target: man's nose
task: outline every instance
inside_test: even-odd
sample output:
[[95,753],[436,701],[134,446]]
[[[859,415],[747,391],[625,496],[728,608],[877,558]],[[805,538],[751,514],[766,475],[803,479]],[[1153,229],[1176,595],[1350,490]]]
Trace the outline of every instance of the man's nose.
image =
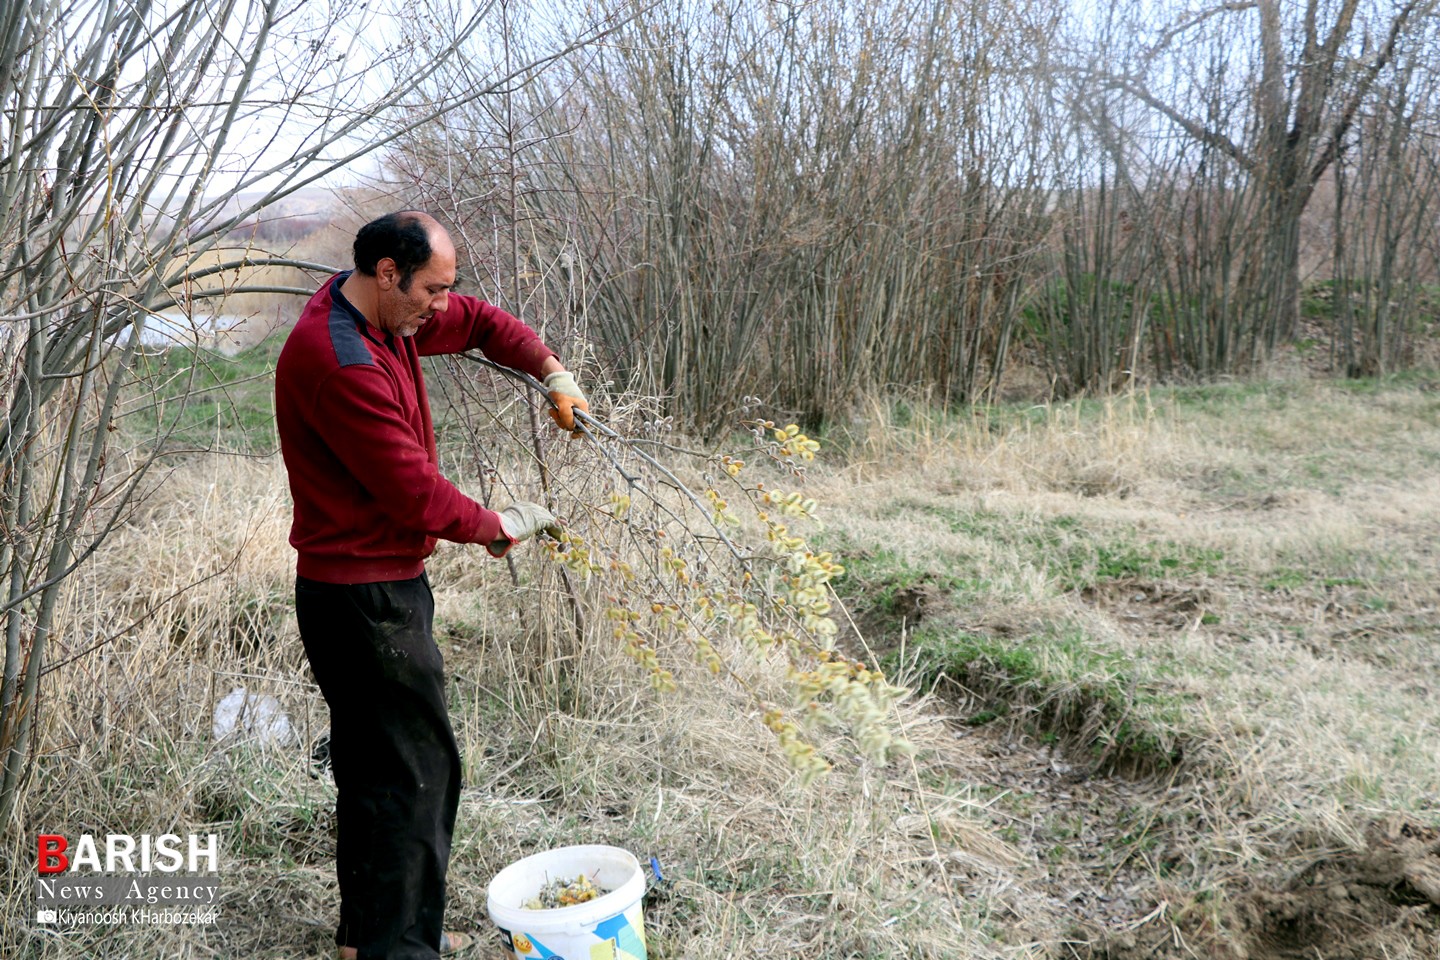
[[444,312],[448,306],[448,292],[439,295],[430,302],[432,312]]

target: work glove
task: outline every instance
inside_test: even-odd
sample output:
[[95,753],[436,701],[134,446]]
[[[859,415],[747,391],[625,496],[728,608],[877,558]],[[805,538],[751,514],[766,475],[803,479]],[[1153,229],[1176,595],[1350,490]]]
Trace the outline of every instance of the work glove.
[[503,557],[514,543],[529,539],[541,531],[558,540],[562,532],[560,524],[550,512],[540,505],[531,502],[519,501],[498,511],[502,536],[485,545],[487,550],[493,557]]
[[544,385],[554,406],[549,412],[551,417],[561,429],[571,431],[572,439],[584,435],[575,421],[574,411],[578,410],[588,414],[589,410],[588,403],[571,373],[567,371],[557,371],[545,376]]

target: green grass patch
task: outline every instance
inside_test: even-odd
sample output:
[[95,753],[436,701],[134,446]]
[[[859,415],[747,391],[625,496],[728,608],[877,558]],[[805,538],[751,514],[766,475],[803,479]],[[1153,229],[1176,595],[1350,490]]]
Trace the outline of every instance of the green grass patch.
[[1020,557],[1043,568],[1062,592],[1086,589],[1108,581],[1153,581],[1188,576],[1218,574],[1223,569],[1225,557],[1219,550],[1170,541],[1141,542],[1133,537],[1133,531],[1114,532],[1102,527],[1092,527],[1079,517],[1068,515],[1048,517],[1022,516],[982,510],[958,511],[930,504],[899,503],[898,509],[934,516],[951,531],[992,544],[1012,547]]
[[[841,542],[824,548],[837,551],[846,571],[836,582],[837,590],[848,599],[858,601],[863,610],[883,615],[899,615],[904,613],[904,598],[915,591],[932,590],[959,598],[980,593],[987,588],[982,581],[954,573],[921,567],[891,548],[846,549],[846,541],[841,537]],[[817,544],[827,539],[817,537]]]
[[1296,568],[1280,568],[1260,580],[1261,588],[1270,592],[1302,590],[1308,588],[1319,588],[1326,589],[1347,586],[1365,586],[1369,583],[1361,578],[1350,576],[1320,576],[1308,570]]
[[273,400],[275,363],[281,344],[275,338],[232,356],[201,348],[178,346],[141,355],[135,364],[134,381],[126,390],[121,426],[138,442],[156,442],[171,452],[212,451],[251,454],[271,453],[276,447]]
[[1233,414],[1237,409],[1259,403],[1270,409],[1282,409],[1295,395],[1295,385],[1283,382],[1257,380],[1177,386],[1152,391],[1152,398],[1158,401],[1163,399],[1172,402],[1181,413],[1202,412],[1216,414]]
[[908,665],[898,664],[894,654],[886,665],[891,672],[906,666],[919,683],[932,687],[948,677],[985,700],[973,717],[976,722],[1013,715],[1036,736],[1064,742],[1086,752],[1102,766],[1148,773],[1174,766],[1183,756],[1182,698],[1165,688],[1163,674],[1174,669],[1161,657],[1150,657],[1143,665],[1127,654],[1092,639],[1076,627],[1068,626],[1017,640],[951,629],[922,627],[911,636]]

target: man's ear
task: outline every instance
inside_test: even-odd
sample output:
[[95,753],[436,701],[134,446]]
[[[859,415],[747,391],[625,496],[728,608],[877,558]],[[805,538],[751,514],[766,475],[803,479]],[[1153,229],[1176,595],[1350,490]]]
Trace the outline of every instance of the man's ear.
[[386,257],[378,260],[375,267],[375,273],[377,284],[381,290],[388,291],[398,285],[400,274],[395,261],[391,258]]

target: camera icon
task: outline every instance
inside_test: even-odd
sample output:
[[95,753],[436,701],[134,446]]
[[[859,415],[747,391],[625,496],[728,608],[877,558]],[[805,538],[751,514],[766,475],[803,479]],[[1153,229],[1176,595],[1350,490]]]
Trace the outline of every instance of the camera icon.
[[58,917],[57,910],[53,909],[37,909],[36,916],[36,922],[42,924],[52,924],[58,922]]

